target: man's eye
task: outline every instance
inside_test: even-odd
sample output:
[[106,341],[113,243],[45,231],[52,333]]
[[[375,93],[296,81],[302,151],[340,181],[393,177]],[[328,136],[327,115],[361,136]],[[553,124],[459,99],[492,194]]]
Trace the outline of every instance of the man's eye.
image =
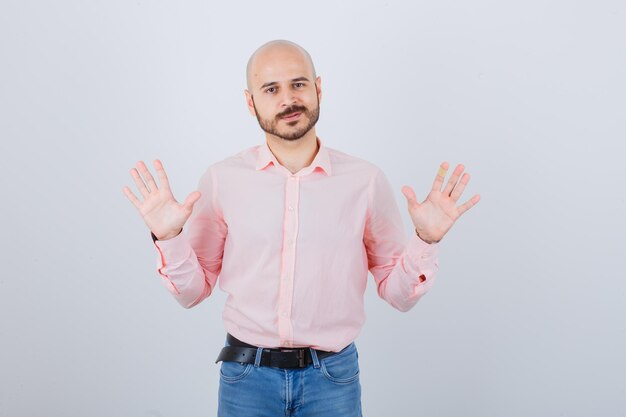
[[296,83],[295,82],[294,86],[299,87],[304,87],[304,83],[300,82]]
[[275,87],[270,87],[265,90],[265,91],[269,93],[271,93],[275,92],[276,88],[275,90]]

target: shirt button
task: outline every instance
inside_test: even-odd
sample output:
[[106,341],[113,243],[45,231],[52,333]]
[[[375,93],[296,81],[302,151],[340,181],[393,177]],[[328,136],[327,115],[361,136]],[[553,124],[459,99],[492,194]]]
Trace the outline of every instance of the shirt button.
[[288,209],[289,211],[293,211],[295,209],[291,206],[289,206]]
[[288,316],[287,315],[287,312],[285,311],[284,311],[280,314],[284,317]]

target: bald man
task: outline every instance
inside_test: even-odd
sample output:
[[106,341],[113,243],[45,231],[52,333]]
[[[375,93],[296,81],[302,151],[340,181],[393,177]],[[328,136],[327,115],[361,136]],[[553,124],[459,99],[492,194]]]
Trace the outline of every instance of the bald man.
[[220,288],[229,295],[222,314],[227,337],[216,362],[221,362],[218,401],[218,417],[334,416],[362,416],[358,353],[355,341],[365,321],[363,301],[369,271],[373,275],[378,295],[392,307],[403,312],[410,310],[432,285],[438,269],[438,243],[458,218],[480,200],[477,194],[463,204],[457,203],[470,178],[459,163],[444,186],[448,163],[441,163],[427,198],[419,203],[413,190],[406,185],[402,189],[414,227],[408,240],[392,188],[384,173],[376,165],[326,146],[315,133],[323,90],[310,56],[300,45],[282,39],[263,44],[251,55],[247,67],[246,104],[265,134],[265,141],[209,166],[199,182],[198,190],[190,193],[181,205],[174,199],[162,162],[154,161],[160,189],[142,160],[130,172],[144,199],[140,201],[126,186],[123,191],[138,210],[150,230],[157,253],[158,274],[174,298],[185,308],[192,308],[211,294],[220,278]]

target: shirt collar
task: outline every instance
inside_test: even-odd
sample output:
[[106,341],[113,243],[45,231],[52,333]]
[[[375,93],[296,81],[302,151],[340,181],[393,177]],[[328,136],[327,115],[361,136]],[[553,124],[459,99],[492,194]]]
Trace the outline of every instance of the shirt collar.
[[[319,145],[318,151],[314,159],[309,166],[305,168],[301,171],[300,175],[307,175],[318,167],[321,168],[329,177],[331,174],[331,165],[328,150],[321,141],[318,136],[316,139]],[[280,164],[270,149],[267,142],[257,147],[257,157],[255,169],[258,170],[263,170],[271,163],[278,167]]]

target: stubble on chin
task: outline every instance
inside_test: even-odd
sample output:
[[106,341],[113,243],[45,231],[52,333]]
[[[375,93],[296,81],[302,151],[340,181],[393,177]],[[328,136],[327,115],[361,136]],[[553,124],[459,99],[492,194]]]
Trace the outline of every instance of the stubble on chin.
[[[280,131],[277,126],[283,118],[276,118],[271,121],[263,120],[257,115],[257,119],[262,130],[273,135],[285,140],[297,140],[301,138],[316,125],[319,116],[319,107],[315,112],[310,112],[308,109],[303,111],[302,114],[307,120],[306,125],[300,129],[293,131]],[[287,122],[287,125],[291,126],[295,126],[302,121],[300,119],[292,122]]]

